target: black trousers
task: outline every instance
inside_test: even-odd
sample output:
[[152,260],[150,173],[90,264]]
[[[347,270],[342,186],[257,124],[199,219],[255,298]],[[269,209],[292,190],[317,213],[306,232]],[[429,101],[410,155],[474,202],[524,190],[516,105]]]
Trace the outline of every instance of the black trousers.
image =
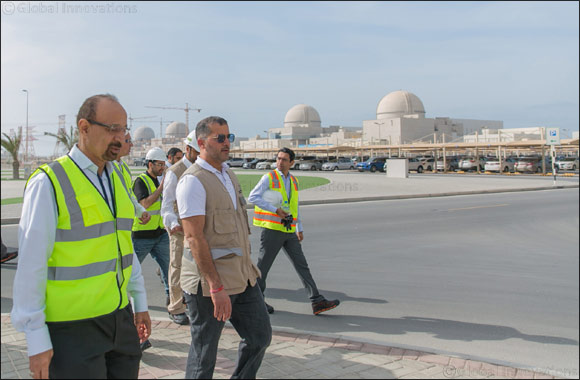
[[138,377],[141,354],[138,335],[134,322],[130,304],[123,309],[104,316],[89,320],[67,322],[47,323],[53,347],[54,355],[49,367],[49,378],[54,379],[83,379],[87,378],[104,379],[137,379]]

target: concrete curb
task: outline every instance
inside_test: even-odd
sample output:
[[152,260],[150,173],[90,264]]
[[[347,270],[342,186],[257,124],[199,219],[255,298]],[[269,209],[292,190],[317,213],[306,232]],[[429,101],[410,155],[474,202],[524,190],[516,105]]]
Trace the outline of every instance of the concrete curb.
[[[480,190],[476,190],[452,192],[435,193],[415,194],[394,195],[370,197],[348,198],[314,200],[306,200],[300,201],[301,205],[335,204],[340,203],[349,203],[371,201],[398,200],[403,199],[425,198],[438,197],[481,194],[502,193],[514,192],[533,191],[553,190],[575,188],[580,188],[580,184],[576,185],[569,185],[547,186],[524,188],[502,189]],[[0,225],[10,225],[19,224],[20,218],[6,218],[0,220]],[[246,209],[253,209],[255,205],[250,204],[246,205]]]

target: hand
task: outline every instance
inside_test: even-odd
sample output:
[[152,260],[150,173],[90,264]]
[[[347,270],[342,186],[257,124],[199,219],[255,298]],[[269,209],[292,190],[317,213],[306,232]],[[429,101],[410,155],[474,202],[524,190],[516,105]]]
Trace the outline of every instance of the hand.
[[182,226],[179,226],[179,225],[175,227],[170,230],[170,235],[173,235],[174,233],[178,233],[178,232],[183,234],[183,230]]
[[147,310],[144,312],[139,312],[135,313],[134,318],[134,322],[137,329],[138,334],[141,344],[148,339],[151,333],[151,320]]
[[30,374],[33,379],[49,379],[49,365],[53,356],[53,350],[51,349],[38,354],[29,357],[29,362]]
[[213,303],[214,307],[214,316],[218,321],[222,321],[224,322],[228,320],[231,316],[232,308],[231,301],[229,296],[224,289],[219,292],[211,295],[211,299]]
[[147,212],[143,212],[140,218],[139,217],[140,223],[142,225],[146,224],[150,221],[151,217],[151,215]]
[[303,236],[303,232],[297,232],[297,234],[299,242],[302,242],[304,238]]
[[279,217],[284,218],[289,214],[280,208],[279,207],[276,211],[276,213]]

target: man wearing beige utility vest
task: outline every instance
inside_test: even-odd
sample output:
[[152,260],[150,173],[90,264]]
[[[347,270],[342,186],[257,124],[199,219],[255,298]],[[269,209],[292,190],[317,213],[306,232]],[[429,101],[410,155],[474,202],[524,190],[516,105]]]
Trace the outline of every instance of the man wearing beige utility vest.
[[169,289],[170,301],[168,307],[169,316],[171,320],[177,324],[184,325],[189,325],[189,320],[185,312],[186,308],[183,299],[183,294],[180,283],[180,278],[182,258],[184,246],[184,238],[182,225],[177,206],[176,195],[176,188],[179,180],[183,174],[196,160],[200,150],[195,137],[195,131],[192,131],[184,141],[186,147],[184,156],[165,171],[165,175],[161,209],[161,215],[165,226],[170,236],[170,263],[168,273]]
[[[79,141],[68,154],[38,168],[28,180],[24,194],[22,214],[19,229],[19,262],[14,281],[14,304],[10,320],[16,329],[25,333],[28,345],[30,376],[35,379],[50,378],[138,378],[141,353],[139,342],[149,338],[151,328],[146,293],[140,266],[133,249],[131,231],[136,211],[129,196],[128,187],[116,165],[111,162],[117,158],[122,146],[121,142],[127,132],[127,114],[114,95],[104,94],[87,98],[77,113]],[[134,315],[129,304],[129,295],[134,299]]]
[[[296,178],[289,173],[290,169],[294,163],[295,154],[290,148],[282,148],[278,151],[276,162],[277,168],[269,173],[264,175],[249,195],[248,201],[255,205],[253,224],[258,227],[262,227],[260,252],[257,265],[262,275],[258,282],[262,291],[266,290],[266,279],[269,271],[279,251],[283,248],[307,291],[312,305],[313,314],[317,315],[339,306],[340,300],[328,300],[320,294],[312,276],[302,249],[303,231],[300,218],[299,207],[299,184]],[[274,308],[270,305],[266,304],[269,313],[273,314]]]
[[238,348],[238,360],[231,378],[255,378],[271,339],[271,325],[257,280],[260,274],[250,257],[251,251],[249,238],[250,230],[244,197],[238,179],[225,162],[229,158],[230,143],[234,141],[235,136],[229,132],[228,124],[223,118],[213,116],[201,120],[196,127],[196,136],[201,152],[195,163],[183,173],[176,189],[176,198],[188,249],[183,253],[181,281],[190,321],[192,338],[185,373],[186,378],[211,378],[215,367],[219,340],[225,321],[229,320],[242,338]]

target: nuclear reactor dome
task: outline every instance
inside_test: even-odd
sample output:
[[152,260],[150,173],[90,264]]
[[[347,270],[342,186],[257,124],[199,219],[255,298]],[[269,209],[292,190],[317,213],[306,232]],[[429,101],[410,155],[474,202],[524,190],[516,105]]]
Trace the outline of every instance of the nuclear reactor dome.
[[135,140],[150,140],[154,138],[155,138],[155,134],[152,128],[151,128],[147,126],[139,126],[135,131],[132,137]]
[[380,100],[378,104],[376,114],[378,119],[384,119],[400,117],[407,115],[416,115],[420,118],[424,118],[425,114],[425,110],[422,101],[415,95],[407,91],[399,91],[391,92]]
[[189,133],[187,126],[184,123],[180,122],[173,122],[167,126],[165,135],[167,137],[186,138]]
[[303,104],[299,104],[292,107],[286,114],[284,121],[284,127],[321,127],[321,120],[319,114],[316,109],[308,105]]

